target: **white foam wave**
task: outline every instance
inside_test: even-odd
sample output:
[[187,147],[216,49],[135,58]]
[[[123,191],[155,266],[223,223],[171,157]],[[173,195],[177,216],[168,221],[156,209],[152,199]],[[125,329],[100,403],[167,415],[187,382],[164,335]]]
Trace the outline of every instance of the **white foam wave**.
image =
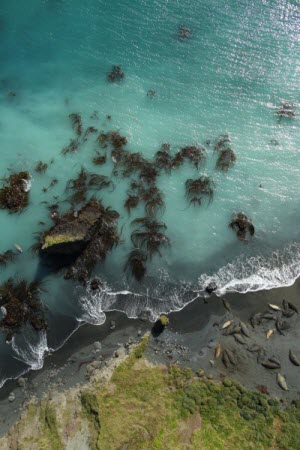
[[[187,283],[171,284],[167,272],[161,272],[160,277],[155,283],[144,292],[133,292],[127,289],[113,291],[108,285],[104,285],[102,289],[93,292],[89,286],[81,297],[82,316],[77,319],[79,323],[85,322],[97,325],[104,324],[106,317],[105,312],[114,310],[123,311],[128,317],[133,318],[144,316],[151,320],[155,320],[160,314],[179,310],[197,298],[205,295],[205,287],[211,282],[215,282],[219,288],[214,292],[220,296],[230,292],[236,292],[245,293],[251,291],[265,290],[292,285],[300,275],[300,243],[294,243],[280,251],[274,251],[270,256],[240,257],[219,269],[214,275],[204,274],[199,277],[197,285],[193,286]],[[12,338],[12,348],[15,358],[25,363],[33,370],[37,370],[43,367],[45,354],[48,350],[46,331]],[[4,384],[5,380],[0,380],[0,387]]]
[[47,335],[45,331],[40,331],[42,332],[37,333],[36,338],[33,343],[31,339],[24,337],[21,343],[17,342],[17,339],[14,337],[12,341],[12,348],[14,352],[14,357],[22,362],[26,364],[33,370],[38,370],[43,367],[44,361],[45,352],[49,350],[47,343]]
[[206,287],[210,282],[215,282],[218,288],[215,293],[218,295],[223,295],[228,292],[237,292],[244,293],[252,291],[267,290],[280,287],[292,285],[300,275],[300,243],[292,243],[283,250],[274,251],[271,255],[267,256],[258,255],[248,258],[244,257],[240,257],[221,268],[213,275],[204,274],[199,277],[199,291],[204,293]]
[[32,184],[31,180],[22,179],[23,183],[23,189],[25,193],[26,191],[26,193],[30,191]]
[[221,268],[214,274],[202,274],[199,278],[197,284],[193,286],[187,283],[179,283],[175,285],[171,283],[166,273],[162,272],[160,278],[144,292],[135,293],[125,289],[114,292],[107,284],[102,291],[92,292],[89,287],[81,299],[81,304],[83,312],[82,316],[79,320],[94,324],[102,324],[105,320],[105,312],[113,310],[123,311],[130,318],[145,316],[151,320],[155,320],[160,314],[180,310],[197,298],[207,296],[205,289],[209,283],[215,282],[218,288],[215,293],[220,296],[230,292],[246,293],[252,291],[267,290],[280,287],[292,285],[300,275],[300,243],[293,243],[284,249],[275,251],[268,256],[259,255],[248,258],[244,256],[239,257]]
[[92,291],[89,286],[81,297],[80,302],[82,309],[82,315],[78,320],[97,325],[101,325],[105,320],[105,312],[115,310],[124,312],[129,318],[146,317],[150,320],[154,321],[162,312],[168,312],[181,309],[185,304],[185,292],[190,289],[189,285],[184,283],[176,285],[170,283],[168,275],[165,271],[161,271],[159,279],[154,282],[152,286],[147,289],[143,292],[135,292],[125,289],[113,291],[110,286],[106,285],[100,290]]

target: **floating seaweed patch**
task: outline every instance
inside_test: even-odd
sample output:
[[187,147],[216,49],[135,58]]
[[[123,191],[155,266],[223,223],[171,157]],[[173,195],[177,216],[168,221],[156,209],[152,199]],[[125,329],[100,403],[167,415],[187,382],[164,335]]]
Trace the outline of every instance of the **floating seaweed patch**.
[[115,149],[117,149],[121,148],[127,144],[127,138],[121,135],[120,134],[118,131],[111,131],[110,134],[110,139],[111,143]]
[[82,138],[82,143],[87,141],[88,138],[90,134],[94,134],[98,132],[98,131],[95,127],[91,126],[89,126],[85,131]]
[[121,135],[118,131],[113,131],[105,132],[101,131],[97,138],[97,142],[101,145],[102,148],[107,148],[108,144],[111,144],[115,150],[121,150],[127,143],[127,139],[126,137]]
[[184,159],[189,160],[196,166],[197,170],[201,164],[205,162],[206,158],[206,153],[204,148],[203,147],[191,146],[187,146],[182,148],[181,147],[180,154],[183,160]]
[[25,171],[21,172],[15,173],[6,178],[3,179],[4,185],[0,190],[0,209],[7,209],[11,213],[18,213],[22,211],[28,205],[29,201],[29,192],[30,186],[29,182],[31,177],[29,173]]
[[157,170],[152,162],[144,161],[141,167],[140,176],[139,174],[140,179],[144,181],[149,184],[154,183],[158,175],[158,171]]
[[[152,184],[145,186],[142,181],[137,182],[133,180],[130,185],[131,189],[128,199],[125,201],[129,200],[129,202],[137,202],[136,206],[141,202],[145,202],[145,210],[148,217],[154,217],[158,213],[163,213],[165,206],[163,193],[161,192],[155,184]],[[126,201],[125,206],[126,208]]]
[[216,143],[214,147],[214,151],[219,151],[230,146],[231,141],[229,135],[227,134],[222,134],[217,138]]
[[229,168],[231,168],[235,163],[237,158],[235,152],[229,147],[228,147],[221,150],[220,150],[218,158],[216,164],[216,168],[223,171],[227,172]]
[[14,100],[17,96],[16,92],[14,91],[9,91],[7,94],[7,98],[11,100]]
[[142,154],[138,152],[136,153],[124,152],[123,150],[123,153],[119,154],[117,161],[118,166],[122,167],[123,171],[122,172],[123,177],[128,177],[138,172],[141,172],[147,163]]
[[154,219],[147,217],[144,218],[136,219],[132,222],[132,226],[138,226],[138,228],[132,232],[131,236],[131,240],[134,246],[137,248],[143,249],[149,254],[150,258],[157,252],[161,257],[160,248],[170,246],[170,239],[160,230],[166,229],[166,225],[162,222],[159,222]]
[[93,164],[98,165],[104,165],[106,163],[107,159],[107,155],[106,154],[104,155],[100,155],[97,151],[97,155],[92,159]]
[[133,277],[138,281],[141,281],[144,277],[146,273],[146,263],[148,258],[146,253],[139,249],[140,248],[134,248],[129,254],[126,262],[124,267],[124,271],[129,272],[130,272]]
[[276,114],[281,118],[294,118],[296,114],[296,109],[294,105],[294,104],[288,102],[284,102],[277,111]]
[[45,173],[47,171],[48,167],[48,163],[44,163],[43,161],[38,161],[38,163],[36,165],[34,170],[38,173]]
[[107,146],[107,144],[110,140],[110,133],[100,132],[100,133],[97,138],[97,142],[103,147],[101,148],[106,148]]
[[120,81],[124,79],[125,75],[120,65],[114,65],[112,68],[111,72],[109,72],[107,76],[108,80],[108,81],[113,82]]
[[15,258],[17,257],[17,253],[14,252],[10,250],[7,250],[7,251],[1,254],[0,255],[0,266],[5,266],[10,262],[14,262]]
[[269,145],[272,146],[278,146],[280,145],[279,141],[275,139],[271,139],[269,142]]
[[174,160],[172,156],[170,154],[170,150],[171,146],[168,144],[162,144],[162,146],[160,150],[156,152],[154,159],[156,165],[160,170],[164,170],[165,172],[170,173],[171,169],[174,168]]
[[151,89],[147,91],[147,97],[154,98],[156,95],[156,91],[152,89]]
[[215,184],[210,178],[205,176],[201,176],[200,178],[196,179],[188,179],[185,184],[186,192],[186,197],[189,201],[189,205],[191,204],[200,206],[202,204],[203,200],[207,198],[209,203],[213,200]]
[[150,217],[155,217],[158,213],[162,214],[163,213],[165,208],[165,204],[161,193],[158,193],[157,195],[151,198],[146,202],[145,206],[145,210],[146,214]]
[[99,118],[98,113],[99,112],[95,110],[92,114],[91,113],[90,119],[94,120],[98,120]]
[[240,212],[233,216],[232,220],[229,223],[229,227],[233,229],[236,233],[238,238],[243,242],[246,238],[248,232],[250,236],[253,236],[255,232],[255,229],[253,224],[251,220],[245,214]]
[[92,191],[99,190],[110,187],[114,189],[115,186],[112,180],[108,177],[100,174],[96,174],[87,172],[83,167],[77,177],[77,178],[69,180],[67,184],[67,190],[73,191],[73,193],[68,199],[72,204],[76,204],[86,201],[87,194],[90,190]]
[[128,194],[128,195],[125,201],[124,206],[124,207],[127,211],[130,216],[131,210],[131,209],[135,208],[139,205],[140,199],[140,197],[136,195],[134,195]]
[[75,132],[77,137],[70,140],[70,142],[67,146],[62,149],[61,154],[65,155],[76,152],[84,142],[86,142],[90,134],[94,134],[98,131],[95,127],[91,126],[87,127],[85,131],[83,128],[82,119],[79,113],[70,113],[69,117],[72,123],[72,127]]
[[78,150],[81,142],[77,139],[71,139],[69,144],[65,147],[63,148],[61,153],[64,155],[66,155],[70,153],[73,153]]
[[184,40],[190,38],[191,34],[191,30],[188,27],[181,25],[178,30],[178,36],[180,40]]
[[47,192],[50,188],[54,187],[58,182],[58,179],[54,178],[50,183],[48,186],[43,188],[43,192]]
[[150,199],[159,195],[162,195],[160,191],[156,185],[151,185],[150,187],[146,187],[142,184],[141,184],[138,189],[139,193],[141,197],[144,202],[148,202]]
[[16,283],[13,279],[8,279],[5,283],[0,286],[0,303],[4,316],[0,323],[0,327],[7,332],[7,340],[10,341],[16,332],[17,333],[25,324],[29,323],[35,331],[39,331],[47,329],[47,322],[45,317],[43,304],[40,300],[41,287],[40,283],[36,282],[28,283],[22,279]]
[[79,113],[71,113],[69,116],[70,119],[72,124],[72,127],[78,136],[81,136],[82,134],[83,127],[82,124],[82,119]]
[[173,159],[172,166],[172,168],[177,169],[184,163],[184,158],[181,151],[180,151],[178,152],[177,152]]

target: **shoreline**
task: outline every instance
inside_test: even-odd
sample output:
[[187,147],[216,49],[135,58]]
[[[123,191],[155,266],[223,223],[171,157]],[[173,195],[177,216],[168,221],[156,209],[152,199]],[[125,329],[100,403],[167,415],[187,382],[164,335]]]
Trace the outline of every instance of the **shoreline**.
[[[213,294],[207,299],[200,298],[188,304],[181,310],[169,314],[169,327],[158,337],[151,336],[147,357],[152,363],[172,364],[176,363],[196,371],[202,369],[213,378],[218,379],[222,376],[229,376],[249,388],[256,389],[258,385],[266,386],[270,395],[288,401],[294,398],[300,390],[299,368],[292,365],[288,359],[288,353],[291,346],[297,354],[297,343],[300,336],[297,326],[299,319],[296,313],[291,320],[291,327],[284,337],[277,332],[267,341],[265,334],[269,324],[263,324],[262,328],[253,330],[249,323],[249,317],[254,313],[265,310],[269,302],[281,305],[283,297],[292,302],[300,309],[300,278],[292,286],[244,294],[229,294],[221,298]],[[30,371],[21,378],[25,378],[24,386],[19,387],[18,380],[9,380],[0,391],[0,411],[2,419],[0,426],[0,437],[19,419],[25,403],[31,398],[41,399],[50,391],[62,391],[78,384],[85,385],[87,378],[87,366],[95,361],[103,368],[116,351],[140,340],[140,336],[152,329],[152,323],[139,319],[130,319],[123,313],[114,311],[106,313],[106,322],[100,326],[85,324],[78,328],[61,348],[52,354],[45,357],[43,368],[37,371]],[[281,360],[280,372],[285,375],[290,389],[287,393],[281,390],[276,380],[276,371],[266,370],[245,347],[234,340],[232,336],[223,336],[221,328],[223,322],[235,318],[248,324],[252,341],[267,349],[267,356],[273,354]],[[237,354],[238,365],[226,369],[220,358],[214,359],[215,348],[218,343]],[[231,311],[227,311],[223,303],[224,298],[229,302]],[[16,399],[9,403],[8,396],[13,393]]]

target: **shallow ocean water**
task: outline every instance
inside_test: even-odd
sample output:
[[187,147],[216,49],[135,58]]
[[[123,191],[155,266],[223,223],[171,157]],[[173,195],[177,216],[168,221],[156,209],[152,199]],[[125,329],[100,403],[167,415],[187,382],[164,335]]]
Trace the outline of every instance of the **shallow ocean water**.
[[[21,215],[10,215],[0,210],[0,254],[18,243],[25,251],[18,260],[0,273],[1,282],[10,276],[31,279],[42,276],[47,290],[42,297],[48,309],[49,330],[47,335],[34,336],[30,329],[15,338],[12,345],[4,344],[5,336],[0,336],[0,382],[28,367],[42,367],[45,348],[58,348],[82,320],[102,324],[107,309],[122,309],[133,317],[148,309],[154,317],[161,312],[180,308],[203,292],[205,285],[212,279],[216,280],[220,293],[237,290],[242,292],[291,284],[300,273],[299,208],[300,176],[299,92],[300,4],[296,0],[244,1],[162,1],[30,0],[22,4],[17,0],[3,0],[0,7],[1,65],[0,88],[0,169],[2,178],[12,170],[27,169],[33,175],[29,207]],[[196,168],[188,163],[170,175],[161,175],[157,184],[165,195],[166,210],[161,218],[167,225],[167,233],[172,245],[151,262],[147,278],[139,286],[123,274],[124,261],[130,249],[130,219],[143,216],[143,208],[133,211],[130,218],[123,207],[128,180],[116,178],[114,192],[103,191],[97,196],[120,213],[119,230],[123,224],[122,242],[94,272],[106,281],[107,289],[96,296],[56,274],[41,273],[38,257],[28,250],[34,241],[34,233],[42,229],[37,223],[42,220],[52,225],[43,201],[53,202],[53,194],[64,200],[66,183],[77,174],[82,166],[91,171],[111,175],[113,162],[99,168],[91,163],[97,145],[93,135],[77,153],[63,157],[60,152],[74,136],[68,115],[79,111],[85,125],[106,131],[117,129],[128,138],[127,148],[151,158],[164,142],[168,142],[175,153],[181,146],[199,144],[206,147],[208,161],[199,169],[200,175],[209,175],[217,183],[212,204],[187,208],[184,187],[186,179],[199,176]],[[216,172],[213,146],[216,139],[222,133],[229,133],[237,159],[235,166],[226,173]],[[256,236],[247,243],[240,243],[228,226],[232,214],[242,210],[254,221]],[[293,102],[297,109],[296,118],[279,120],[275,113],[283,101]],[[120,83],[108,83],[107,76],[113,64],[121,64],[126,78]],[[37,160],[49,161],[55,160],[45,175],[34,173]],[[190,39],[178,40],[178,29],[182,24],[191,30]],[[55,176],[59,183],[45,194],[42,190]],[[149,89],[157,91],[154,99],[146,96]],[[279,145],[270,145],[271,140],[277,140]],[[98,119],[90,118],[96,110]]]

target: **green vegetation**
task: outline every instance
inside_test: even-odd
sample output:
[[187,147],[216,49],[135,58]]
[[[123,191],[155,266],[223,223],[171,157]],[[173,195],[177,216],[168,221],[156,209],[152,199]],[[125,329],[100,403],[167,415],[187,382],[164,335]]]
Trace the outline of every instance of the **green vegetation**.
[[84,239],[84,235],[72,235],[64,234],[62,235],[52,235],[54,236],[49,235],[45,236],[44,241],[44,243],[42,247],[43,250],[54,245],[75,241],[78,241]]
[[52,450],[63,450],[65,446],[63,446],[58,428],[57,420],[56,416],[56,412],[53,406],[49,403],[42,403],[40,411],[40,420],[44,427],[45,433],[45,437],[50,443]]
[[148,338],[144,338],[142,342],[124,363],[115,370],[111,383],[93,398],[93,406],[96,397],[98,403],[97,412],[102,420],[95,448],[111,450],[125,447],[131,450],[149,449],[153,450],[210,449],[224,449],[228,448],[243,449],[300,449],[298,438],[300,430],[300,401],[293,404],[284,411],[277,400],[270,399],[267,395],[250,391],[234,381],[226,379],[221,383],[212,382],[206,379],[196,377],[191,369],[172,366],[168,369],[163,366],[150,367],[142,357],[146,347]]
[[169,321],[168,317],[164,315],[161,315],[159,319],[160,322],[163,327],[166,327],[168,325]]
[[[31,440],[25,439],[19,443],[33,444],[30,448],[37,448],[60,450],[67,447],[68,438],[72,439],[76,431],[88,430],[89,447],[93,450],[115,450],[125,448],[132,450],[173,450],[272,449],[295,450],[300,449],[299,437],[300,429],[300,400],[294,401],[284,410],[279,402],[262,393],[248,390],[238,383],[227,378],[220,382],[209,381],[201,372],[201,378],[195,375],[192,370],[174,365],[169,367],[152,365],[143,357],[150,337],[146,336],[124,361],[115,369],[111,379],[103,385],[101,378],[80,391],[80,395],[67,400],[66,405],[41,402],[40,408],[30,407],[26,418],[22,420],[22,427],[28,429],[29,423],[34,423]],[[66,422],[64,412],[67,408],[70,413]],[[76,418],[76,422],[71,418],[72,414]],[[88,429],[83,423],[89,423]]]
[[85,415],[89,422],[91,435],[90,436],[90,444],[92,449],[98,449],[97,442],[101,426],[100,420],[99,409],[98,403],[97,394],[89,391],[86,391],[81,394],[81,403],[84,409]]
[[142,337],[140,344],[135,348],[127,360],[127,364],[129,364],[129,367],[132,363],[132,360],[138,359],[143,357],[148,345],[149,339],[149,335],[146,334],[146,335]]

